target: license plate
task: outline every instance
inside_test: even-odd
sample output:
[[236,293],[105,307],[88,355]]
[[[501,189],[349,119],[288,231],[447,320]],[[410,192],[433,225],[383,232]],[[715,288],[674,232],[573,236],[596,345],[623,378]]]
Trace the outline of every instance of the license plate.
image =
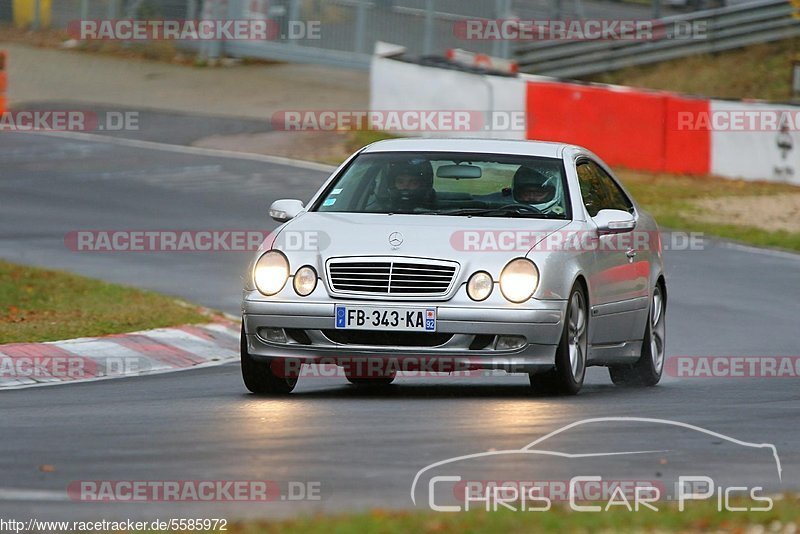
[[408,331],[436,332],[436,308],[408,308],[335,305],[335,329],[342,329]]

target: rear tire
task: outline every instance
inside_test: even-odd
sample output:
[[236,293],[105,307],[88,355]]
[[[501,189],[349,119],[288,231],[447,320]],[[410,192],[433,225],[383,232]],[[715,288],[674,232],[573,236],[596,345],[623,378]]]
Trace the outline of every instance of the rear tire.
[[547,394],[566,395],[574,395],[579,392],[584,382],[588,349],[588,312],[587,301],[583,288],[577,283],[570,293],[561,339],[556,351],[555,368],[547,372],[529,375],[531,385],[535,391]]
[[[287,361],[280,359],[274,359],[263,361],[253,359],[247,348],[247,342],[243,327],[242,326],[240,342],[241,370],[244,383],[247,389],[254,394],[263,395],[288,395],[295,388],[297,381],[297,376],[288,376],[294,373],[280,373],[281,367],[285,370],[289,366]],[[288,375],[286,376],[278,376],[281,374]]]
[[635,364],[614,366],[609,366],[609,373],[613,384],[621,386],[642,386],[647,387],[656,385],[661,380],[666,354],[665,347],[666,329],[665,325],[666,301],[661,285],[657,284],[654,288],[639,360]]

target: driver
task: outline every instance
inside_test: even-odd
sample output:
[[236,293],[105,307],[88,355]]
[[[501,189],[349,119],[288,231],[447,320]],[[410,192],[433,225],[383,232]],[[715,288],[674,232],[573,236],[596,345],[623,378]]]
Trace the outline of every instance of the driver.
[[434,205],[435,192],[433,188],[433,170],[430,162],[425,160],[417,162],[412,160],[411,162],[403,162],[393,165],[389,171],[388,193],[393,210],[409,212],[417,208],[430,208]]
[[549,178],[542,173],[529,167],[521,166],[516,172],[513,178],[512,185],[512,191],[513,197],[516,202],[530,205],[543,212],[557,203],[556,196],[556,189]]

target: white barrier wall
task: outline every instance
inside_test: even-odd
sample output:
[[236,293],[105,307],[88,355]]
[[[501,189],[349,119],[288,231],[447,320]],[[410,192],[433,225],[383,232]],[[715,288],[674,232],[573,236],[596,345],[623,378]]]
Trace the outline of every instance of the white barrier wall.
[[485,129],[465,131],[434,131],[404,132],[410,135],[454,137],[489,137],[501,139],[526,139],[526,131],[524,122],[526,83],[518,78],[480,75],[454,70],[423,66],[382,57],[375,55],[372,60],[371,77],[370,110],[375,111],[465,111],[475,114],[483,114]]
[[[514,139],[538,138],[586,145],[612,164],[644,170],[693,174],[711,174],[726,177],[800,184],[800,107],[686,97],[673,93],[614,87],[598,84],[578,84],[535,76],[506,77],[485,75],[415,64],[383,56],[377,53],[372,60],[370,105],[373,111],[415,112],[426,111],[461,111],[485,117],[480,128],[461,132],[452,129],[399,131],[402,135]],[[781,129],[767,120],[772,116],[789,118]],[[535,122],[525,126],[525,120]]]
[[[710,117],[718,123],[712,124],[711,137],[711,174],[736,178],[767,180],[800,184],[800,107],[711,100],[710,105]],[[779,118],[777,128],[769,123],[773,115]],[[781,132],[780,117],[785,118]]]

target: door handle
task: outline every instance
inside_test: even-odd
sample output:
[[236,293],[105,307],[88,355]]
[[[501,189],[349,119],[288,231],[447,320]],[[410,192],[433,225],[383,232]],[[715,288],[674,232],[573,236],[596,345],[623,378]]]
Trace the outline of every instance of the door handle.
[[637,251],[633,249],[629,249],[626,253],[626,256],[631,259],[635,258],[636,254],[637,256]]

